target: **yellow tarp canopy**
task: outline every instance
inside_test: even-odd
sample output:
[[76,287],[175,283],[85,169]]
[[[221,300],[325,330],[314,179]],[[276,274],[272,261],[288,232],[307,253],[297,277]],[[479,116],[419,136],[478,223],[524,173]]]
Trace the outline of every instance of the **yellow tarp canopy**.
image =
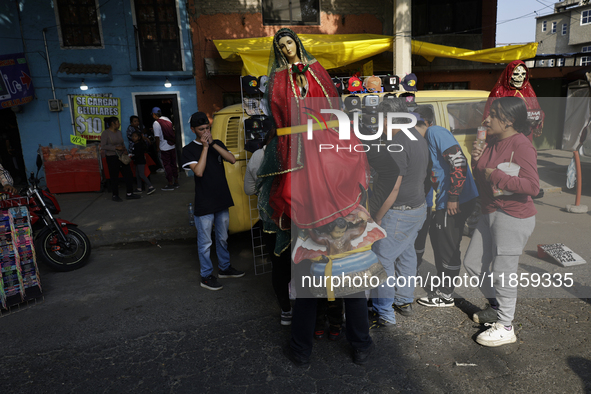
[[[393,37],[373,34],[343,34],[337,35],[315,34],[302,34],[298,35],[306,49],[327,69],[338,68],[379,54],[386,51],[393,51]],[[444,57],[489,63],[508,63],[514,60],[534,58],[537,48],[537,42],[523,45],[514,45],[477,51],[445,46],[412,40],[412,53],[425,57],[428,61],[432,61],[435,57]],[[255,38],[219,40],[214,40],[214,44],[218,50],[222,58],[229,61],[243,61],[242,75],[266,75],[272,42],[272,37]]]
[[520,60],[529,59],[535,57],[537,51],[538,43],[531,43],[519,45],[512,45],[481,50],[471,50],[434,44],[430,43],[412,40],[412,54],[421,55],[429,61],[433,61],[435,57],[442,57],[487,63],[509,63],[514,60]]

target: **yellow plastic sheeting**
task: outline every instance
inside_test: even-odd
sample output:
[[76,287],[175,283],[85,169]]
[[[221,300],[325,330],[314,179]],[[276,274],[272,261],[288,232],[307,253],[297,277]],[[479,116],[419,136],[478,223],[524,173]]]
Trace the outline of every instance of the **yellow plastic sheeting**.
[[535,57],[538,45],[538,43],[531,43],[520,45],[512,45],[481,50],[470,50],[418,41],[412,40],[412,54],[419,55],[431,62],[437,57],[453,58],[457,59],[487,63],[510,63],[511,61],[529,59]]
[[[379,54],[383,52],[393,50],[393,37],[373,34],[344,34],[336,35],[314,34],[302,34],[298,35],[306,49],[327,69],[338,68]],[[436,57],[443,57],[488,63],[509,63],[514,60],[521,59],[527,59],[535,57],[538,43],[532,43],[521,45],[512,45],[475,51],[412,40],[412,54],[421,55],[431,62]],[[264,76],[267,72],[273,37],[220,40],[213,41],[223,59],[230,61],[243,61],[242,75]]]
[[[379,54],[385,51],[393,51],[393,37],[371,34],[346,34],[336,35],[314,34],[301,34],[298,35],[304,46],[320,63],[326,69],[338,68]],[[242,59],[244,66],[241,74],[257,76],[266,75],[273,37],[223,40],[214,40],[214,43],[223,59],[231,61],[238,61]]]

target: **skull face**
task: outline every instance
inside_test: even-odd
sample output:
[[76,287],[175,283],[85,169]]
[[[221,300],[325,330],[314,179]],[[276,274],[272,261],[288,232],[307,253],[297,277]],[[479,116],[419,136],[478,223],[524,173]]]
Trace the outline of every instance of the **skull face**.
[[527,73],[525,69],[522,65],[518,65],[513,71],[510,82],[511,86],[516,87],[514,88],[519,89],[522,87],[526,77]]

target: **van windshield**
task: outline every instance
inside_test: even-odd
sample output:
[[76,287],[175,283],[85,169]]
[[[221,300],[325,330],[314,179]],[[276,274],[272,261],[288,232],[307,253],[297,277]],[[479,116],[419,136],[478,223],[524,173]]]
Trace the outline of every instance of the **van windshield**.
[[476,134],[477,129],[483,121],[483,115],[486,101],[480,101],[476,102],[452,103],[447,105],[448,117],[449,117],[450,131],[454,134]]

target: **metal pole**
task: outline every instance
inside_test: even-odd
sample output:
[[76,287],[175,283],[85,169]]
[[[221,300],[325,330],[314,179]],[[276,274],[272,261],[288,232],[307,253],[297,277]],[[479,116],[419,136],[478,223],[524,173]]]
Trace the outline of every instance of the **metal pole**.
[[[46,53],[46,61],[48,66],[50,81],[53,97],[54,100],[56,100],[55,88],[54,85],[51,67],[46,37],[46,28],[44,28],[43,31],[44,44]],[[63,144],[63,139],[61,131],[61,124],[60,120],[59,111],[57,114],[58,128],[60,136],[60,141],[62,146]]]
[[54,101],[56,98],[54,84],[53,80],[51,67],[46,37],[46,28],[44,28],[43,31],[44,44],[45,48],[46,56],[46,60],[48,67],[50,80],[53,97]]

